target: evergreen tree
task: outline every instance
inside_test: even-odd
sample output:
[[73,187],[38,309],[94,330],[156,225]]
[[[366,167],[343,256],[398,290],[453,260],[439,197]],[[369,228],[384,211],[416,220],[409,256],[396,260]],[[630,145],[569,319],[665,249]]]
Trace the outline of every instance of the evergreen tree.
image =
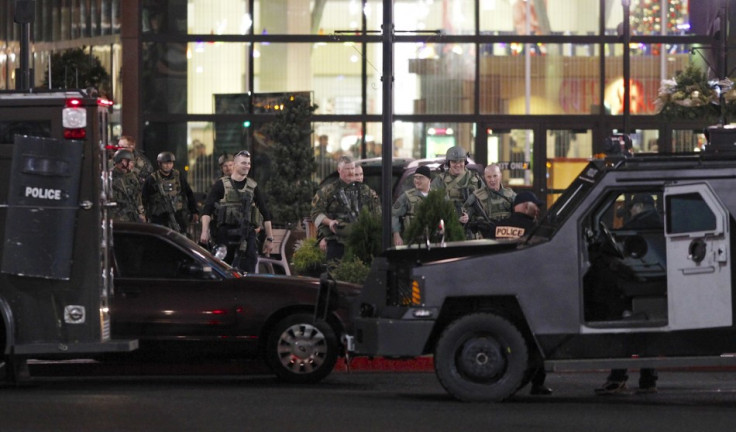
[[405,240],[406,244],[417,243],[424,243],[425,239],[425,231],[432,243],[437,243],[441,241],[441,235],[439,231],[439,221],[443,219],[445,228],[445,241],[459,241],[465,239],[465,234],[454,206],[446,197],[446,192],[443,190],[430,190],[427,198],[420,203],[417,207],[416,215],[407,228],[407,234]]
[[269,205],[275,222],[285,224],[297,224],[303,217],[308,216],[315,187],[314,183],[310,180],[315,168],[314,156],[311,141],[311,115],[317,107],[306,97],[290,95],[282,98],[279,103],[282,108],[277,111],[274,120],[264,126],[263,132],[274,144],[272,148],[272,159],[274,168],[264,186],[265,191],[269,199]]
[[[109,92],[110,82],[109,75],[98,58],[85,52],[84,48],[75,48],[55,53],[51,55],[51,85],[54,88],[85,88],[94,87],[104,94]],[[44,76],[44,87],[49,88],[49,77],[47,73]]]

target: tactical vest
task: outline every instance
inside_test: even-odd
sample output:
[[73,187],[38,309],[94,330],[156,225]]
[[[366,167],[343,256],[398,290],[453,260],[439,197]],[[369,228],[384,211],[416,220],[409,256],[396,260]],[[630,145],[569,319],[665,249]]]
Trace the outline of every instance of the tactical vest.
[[[441,180],[449,198],[455,203],[463,204],[469,194],[474,192],[478,187],[478,183],[474,174],[471,170],[466,169],[465,173],[454,178],[447,172],[441,174]],[[463,196],[463,189],[466,189],[468,195]]]
[[425,198],[417,189],[411,189],[405,192],[409,205],[406,213],[403,217],[402,223],[404,232],[407,229],[416,213],[417,207]]
[[243,189],[236,189],[234,186],[230,177],[222,177],[221,179],[224,189],[223,198],[215,204],[217,218],[215,218],[217,225],[240,225],[244,216],[242,212],[244,195],[247,194],[251,210],[246,216],[246,222],[252,223],[256,221],[253,216],[253,212],[257,210],[254,201],[254,191],[257,184],[254,180],[247,178]]
[[[156,193],[151,196],[151,200],[150,211],[152,216],[159,216],[170,212],[169,201],[176,212],[180,211],[186,207],[185,198],[182,192],[182,187],[179,170],[172,170],[172,175],[165,179],[157,169],[152,175],[155,180],[154,186]],[[161,194],[162,189],[165,196]]]
[[509,217],[512,212],[512,205],[515,194],[511,189],[501,187],[497,192],[491,190],[484,186],[483,188],[476,191],[474,193],[482,205],[486,213],[491,220],[496,221]]

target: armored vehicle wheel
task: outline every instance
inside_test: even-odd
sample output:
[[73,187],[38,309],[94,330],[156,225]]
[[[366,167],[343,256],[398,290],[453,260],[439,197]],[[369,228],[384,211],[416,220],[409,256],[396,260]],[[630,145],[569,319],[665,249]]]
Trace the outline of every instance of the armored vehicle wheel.
[[333,369],[337,360],[338,352],[338,343],[333,329],[324,321],[313,322],[313,315],[305,313],[298,313],[287,317],[276,324],[268,336],[266,351],[266,361],[270,368],[280,379],[294,383],[313,383],[319,381],[328,375]]
[[488,313],[479,313],[463,317],[450,324],[441,335],[435,348],[435,371],[442,386],[453,396],[464,401],[502,401],[513,395],[523,382],[528,364],[528,350],[524,338],[515,326],[502,317]]

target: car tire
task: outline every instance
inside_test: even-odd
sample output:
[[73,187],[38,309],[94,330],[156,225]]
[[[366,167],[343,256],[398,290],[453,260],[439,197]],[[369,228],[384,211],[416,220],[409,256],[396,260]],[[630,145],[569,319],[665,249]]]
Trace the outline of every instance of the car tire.
[[462,317],[450,324],[442,333],[437,343],[434,356],[435,371],[442,386],[458,400],[474,402],[498,402],[509,398],[520,388],[524,380],[529,361],[526,341],[517,328],[505,318],[489,313],[479,313]]
[[272,329],[268,336],[266,348],[266,362],[273,372],[282,380],[293,383],[315,383],[329,375],[334,368],[338,357],[338,345],[335,333],[330,325],[322,320],[315,322],[312,314],[299,313],[288,316],[277,323]]

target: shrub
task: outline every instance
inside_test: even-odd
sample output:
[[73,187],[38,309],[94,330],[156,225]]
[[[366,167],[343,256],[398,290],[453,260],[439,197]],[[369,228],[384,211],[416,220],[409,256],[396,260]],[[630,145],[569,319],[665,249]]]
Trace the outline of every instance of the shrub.
[[445,227],[445,241],[459,241],[465,239],[465,234],[454,206],[451,201],[447,199],[445,190],[431,190],[426,199],[417,206],[416,215],[408,226],[405,240],[406,244],[417,243],[424,243],[427,234],[431,242],[436,243],[441,241],[441,235],[439,231],[439,221],[443,219]]
[[346,253],[342,260],[330,263],[330,273],[335,280],[349,282],[359,284],[363,284],[367,277],[370,271],[370,266],[351,253]]
[[323,270],[326,258],[325,254],[319,247],[316,238],[307,238],[297,242],[294,253],[292,257],[292,265],[296,273],[300,275],[318,277]]

